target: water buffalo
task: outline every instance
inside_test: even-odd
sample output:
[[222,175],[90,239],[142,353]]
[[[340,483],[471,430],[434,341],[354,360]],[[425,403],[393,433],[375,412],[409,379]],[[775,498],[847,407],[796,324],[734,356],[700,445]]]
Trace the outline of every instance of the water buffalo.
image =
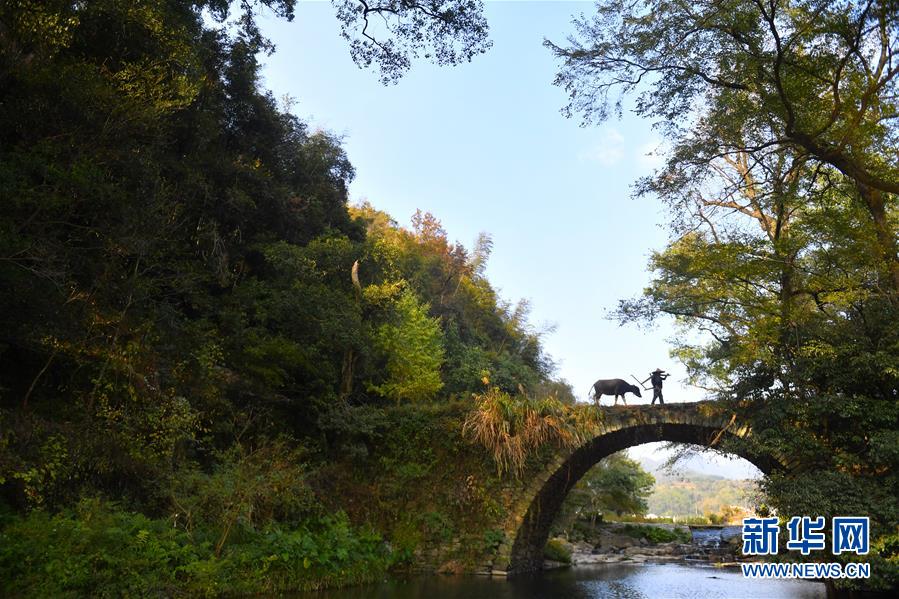
[[641,398],[640,388],[621,379],[602,379],[595,382],[592,387],[594,402],[599,406],[601,395],[615,395],[615,405],[617,405],[619,395],[626,406],[625,393],[630,392]]

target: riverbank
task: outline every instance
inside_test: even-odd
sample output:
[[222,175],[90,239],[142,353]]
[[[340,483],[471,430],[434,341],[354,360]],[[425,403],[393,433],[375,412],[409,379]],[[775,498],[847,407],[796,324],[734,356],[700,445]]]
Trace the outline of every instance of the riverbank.
[[549,541],[546,568],[554,568],[566,565],[579,566],[599,564],[659,562],[673,562],[727,564],[735,563],[740,549],[739,526],[722,526],[692,527],[684,525],[660,524],[600,523],[593,525],[580,527],[574,538],[554,538]]

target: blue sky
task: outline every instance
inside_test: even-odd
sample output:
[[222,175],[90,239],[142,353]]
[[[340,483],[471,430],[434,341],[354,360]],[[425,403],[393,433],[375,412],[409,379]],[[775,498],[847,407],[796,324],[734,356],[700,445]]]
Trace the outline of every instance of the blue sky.
[[[649,155],[661,142],[648,123],[625,111],[622,119],[586,129],[559,114],[566,101],[564,91],[551,85],[558,65],[542,44],[544,37],[560,43],[572,31],[571,16],[592,10],[588,2],[486,2],[493,49],[467,64],[447,69],[420,62],[397,85],[381,86],[376,72],[355,67],[329,2],[299,1],[294,23],[265,18],[262,31],[278,46],[275,55],[264,59],[263,84],[277,96],[290,95],[296,103],[291,110],[315,127],[339,134],[358,175],[351,188],[351,201],[367,200],[406,226],[417,208],[434,213],[442,222],[450,237],[470,247],[480,231],[492,235],[494,250],[486,272],[506,300],[529,299],[535,325],[556,325],[544,345],[559,364],[558,375],[569,381],[582,401],[594,379],[637,376],[644,379],[656,366],[673,372],[666,386],[667,401],[694,401],[702,398],[702,391],[684,385],[685,371],[669,357],[666,339],[675,334],[670,322],[648,332],[633,326],[621,327],[604,317],[619,299],[637,296],[651,279],[646,267],[650,252],[664,247],[667,238],[661,201],[653,198],[631,199],[631,184],[659,164],[659,156]],[[652,393],[630,399],[628,403],[648,403]]]

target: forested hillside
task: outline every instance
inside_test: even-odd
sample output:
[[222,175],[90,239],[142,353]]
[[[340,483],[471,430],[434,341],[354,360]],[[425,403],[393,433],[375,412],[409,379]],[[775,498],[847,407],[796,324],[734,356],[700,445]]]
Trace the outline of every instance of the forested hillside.
[[669,476],[659,473],[655,475],[656,483],[647,501],[649,512],[664,517],[691,518],[709,518],[713,520],[728,520],[737,519],[753,513],[754,504],[758,494],[757,484],[750,480],[734,480],[712,475],[706,475],[689,471]]
[[[483,275],[491,238],[483,234],[470,249],[451,242],[434,215],[418,212],[409,231],[369,205],[347,206],[347,187],[355,172],[335,136],[308,128],[259,86],[259,53],[268,50],[247,5],[231,27],[215,24],[229,12],[227,3],[103,1],[86,3],[4,3],[0,13],[0,191],[0,492],[4,530],[0,547],[0,573],[16,592],[51,594],[92,589],[101,594],[169,592],[174,588],[206,593],[341,584],[376,576],[389,565],[409,558],[416,542],[394,539],[397,553],[386,550],[379,535],[395,528],[384,514],[402,514],[404,481],[418,480],[433,463],[432,440],[419,437],[441,422],[441,405],[451,412],[450,447],[466,413],[451,403],[487,389],[573,398],[566,385],[551,381],[552,366],[527,318],[527,305],[503,302]],[[353,471],[365,468],[367,456],[386,444],[386,454],[374,459],[370,489]],[[380,505],[341,495],[388,494]],[[450,517],[436,512],[429,516],[439,529]],[[292,2],[271,5],[289,17]]]

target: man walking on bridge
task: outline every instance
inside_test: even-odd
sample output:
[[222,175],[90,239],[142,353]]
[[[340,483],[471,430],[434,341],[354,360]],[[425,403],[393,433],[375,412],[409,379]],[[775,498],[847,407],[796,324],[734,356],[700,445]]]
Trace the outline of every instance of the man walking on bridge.
[[655,404],[657,398],[659,401],[660,405],[664,404],[662,390],[664,380],[668,378],[669,374],[658,368],[649,374],[651,375],[641,383],[651,380],[653,389],[653,396],[651,404]]

